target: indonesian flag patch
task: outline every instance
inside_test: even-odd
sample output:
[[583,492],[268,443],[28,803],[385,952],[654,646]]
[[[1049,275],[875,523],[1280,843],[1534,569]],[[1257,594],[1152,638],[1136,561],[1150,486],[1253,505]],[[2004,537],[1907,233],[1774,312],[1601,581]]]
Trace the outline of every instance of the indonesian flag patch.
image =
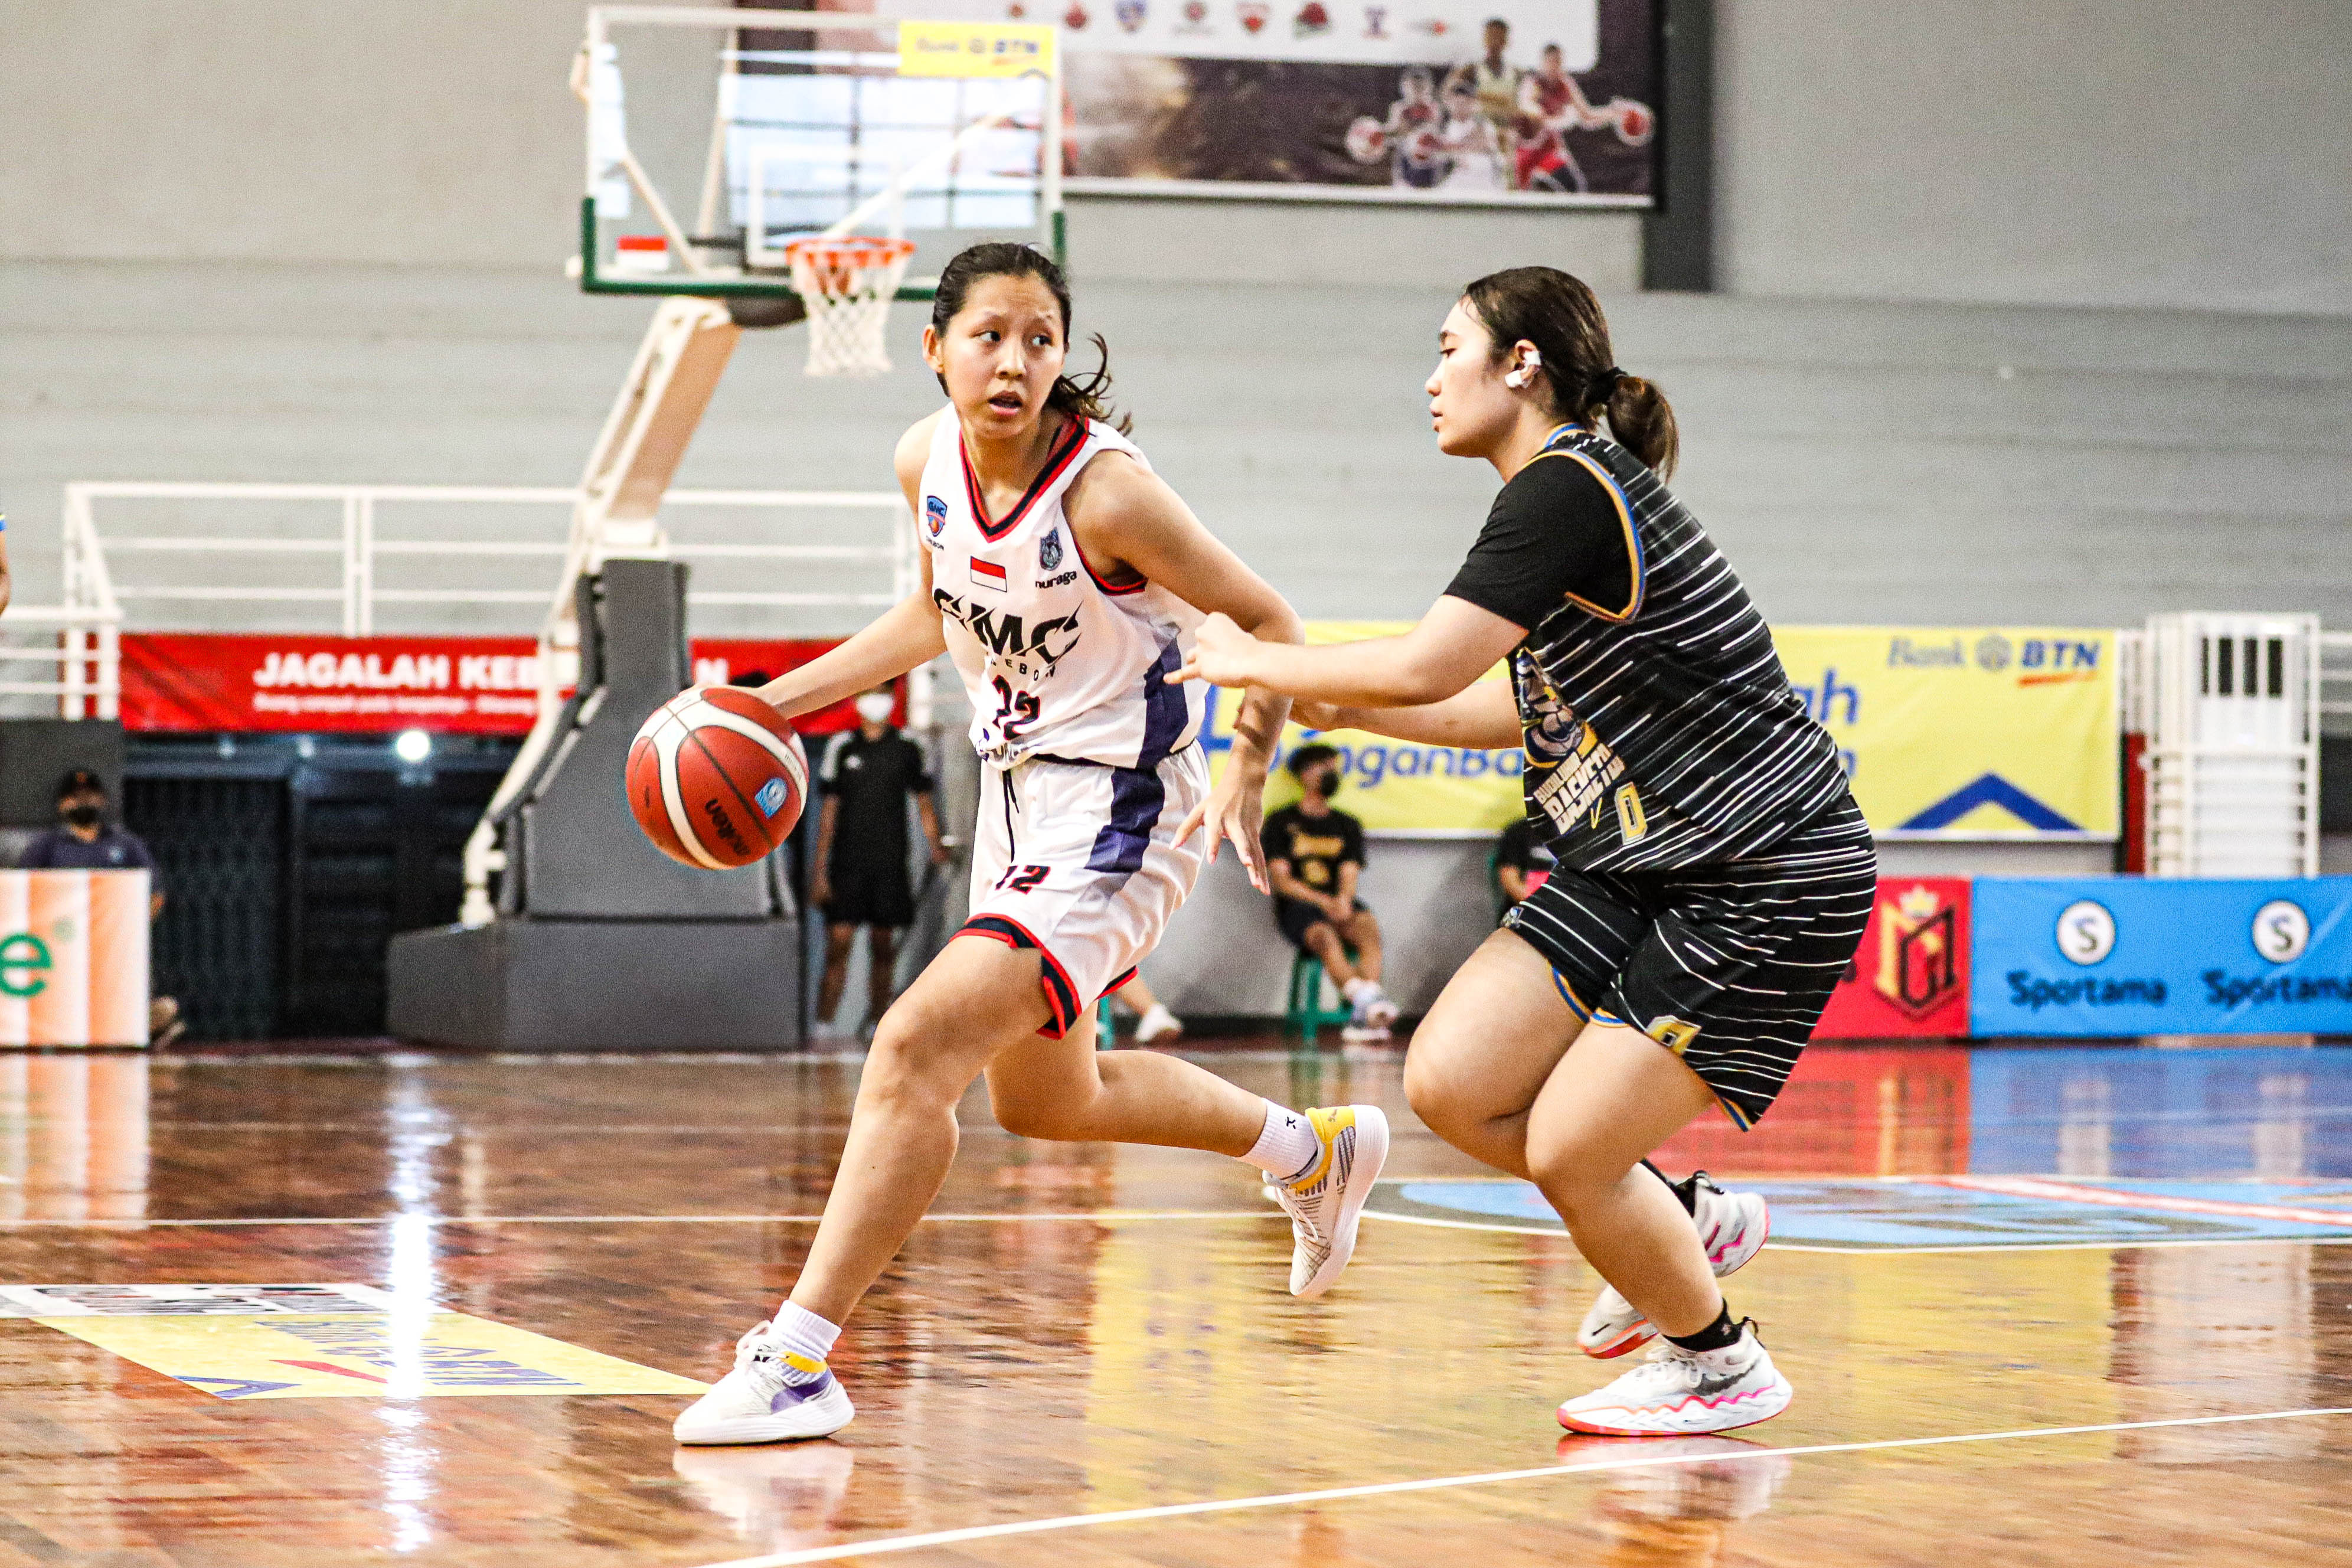
[[1008,592],[1007,572],[1004,566],[974,557],[970,559],[970,571],[975,586],[989,588],[1000,593]]

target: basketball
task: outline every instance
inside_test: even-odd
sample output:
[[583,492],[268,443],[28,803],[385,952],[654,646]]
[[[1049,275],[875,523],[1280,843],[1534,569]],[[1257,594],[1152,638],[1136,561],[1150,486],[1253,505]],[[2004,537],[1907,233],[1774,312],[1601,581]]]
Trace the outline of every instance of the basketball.
[[631,746],[625,772],[628,803],[639,826],[658,848],[683,864],[707,869],[748,866],[776,849],[790,837],[805,805],[809,771],[804,748],[792,727],[773,708],[744,689],[724,686],[688,689],[662,706],[646,721]]

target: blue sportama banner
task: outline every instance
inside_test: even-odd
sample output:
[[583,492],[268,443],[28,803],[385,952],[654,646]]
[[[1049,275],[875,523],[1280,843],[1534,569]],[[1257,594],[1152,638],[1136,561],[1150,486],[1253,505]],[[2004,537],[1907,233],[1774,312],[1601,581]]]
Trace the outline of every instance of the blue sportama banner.
[[2147,1034],[2352,1034],[2352,877],[2277,881],[2118,879],[1979,880],[1975,883],[1970,1031],[1974,1037],[2123,1037]]

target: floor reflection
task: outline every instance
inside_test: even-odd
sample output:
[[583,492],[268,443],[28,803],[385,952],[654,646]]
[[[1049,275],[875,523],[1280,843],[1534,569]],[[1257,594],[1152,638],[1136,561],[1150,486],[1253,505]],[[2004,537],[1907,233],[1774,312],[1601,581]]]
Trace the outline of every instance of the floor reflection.
[[2331,1047],[1872,1047],[1818,1046],[1807,1050],[1780,1100],[1750,1134],[1704,1121],[1675,1139],[1663,1163],[1767,1174],[1901,1176],[1979,1173],[2057,1174],[2086,1179],[2190,1176],[2290,1180],[2352,1175],[2352,1051]]
[[675,1449],[672,1467],[694,1500],[727,1521],[750,1549],[761,1552],[786,1552],[816,1545],[836,1538],[836,1513],[848,1490],[856,1458],[856,1451],[838,1443],[762,1447]]
[[44,1053],[0,1051],[0,1219],[134,1219],[145,1216],[150,1163],[149,1060],[142,1055],[121,1053]]
[[[1794,1461],[1759,1444],[1724,1436],[1645,1440],[1638,1447],[1639,1457],[1664,1462],[1612,1473],[1594,1497],[1589,1510],[1594,1530],[1610,1543],[1594,1562],[1605,1568],[1713,1568],[1728,1561],[1738,1524],[1765,1512],[1794,1468]],[[1562,1464],[1623,1460],[1629,1453],[1623,1439],[1571,1436],[1561,1440],[1556,1452]]]

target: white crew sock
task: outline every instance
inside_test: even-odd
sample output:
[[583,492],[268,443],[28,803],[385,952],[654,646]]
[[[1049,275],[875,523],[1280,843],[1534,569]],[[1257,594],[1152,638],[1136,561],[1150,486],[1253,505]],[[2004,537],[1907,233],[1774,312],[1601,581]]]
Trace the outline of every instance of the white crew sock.
[[1353,1005],[1368,988],[1376,989],[1370,982],[1360,976],[1347,981],[1341,987],[1341,993],[1344,999]]
[[1243,1158],[1279,1182],[1296,1181],[1312,1171],[1322,1156],[1321,1141],[1306,1116],[1266,1100],[1265,1119],[1256,1142]]
[[823,1366],[841,1331],[838,1326],[787,1300],[779,1309],[771,1325],[771,1336],[784,1352],[819,1363],[818,1372],[809,1372],[785,1363],[787,1384],[810,1383],[823,1374]]

